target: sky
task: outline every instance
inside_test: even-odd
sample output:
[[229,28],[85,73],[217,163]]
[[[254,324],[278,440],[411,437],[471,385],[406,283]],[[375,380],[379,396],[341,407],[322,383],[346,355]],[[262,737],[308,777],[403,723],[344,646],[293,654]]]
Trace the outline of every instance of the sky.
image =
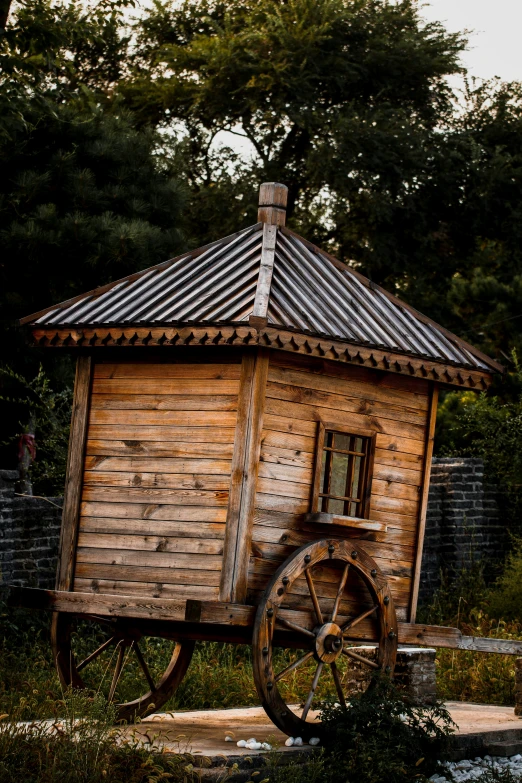
[[505,81],[522,80],[522,47],[521,43],[522,17],[522,0],[432,0],[423,8],[423,15],[429,21],[441,21],[450,32],[466,30],[472,31],[469,37],[469,50],[463,54],[462,61],[472,76],[483,78],[498,76]]

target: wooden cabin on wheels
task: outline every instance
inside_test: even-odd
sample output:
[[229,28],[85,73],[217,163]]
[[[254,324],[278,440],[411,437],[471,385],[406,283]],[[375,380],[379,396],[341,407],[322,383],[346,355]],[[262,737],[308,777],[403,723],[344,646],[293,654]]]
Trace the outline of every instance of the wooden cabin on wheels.
[[[56,590],[12,589],[11,603],[53,610],[52,644],[60,678],[65,685],[94,687],[96,672],[105,678],[107,697],[117,703],[120,717],[128,719],[159,709],[176,690],[189,665],[196,639],[251,644],[257,693],[271,720],[286,733],[306,738],[321,733],[316,701],[327,692],[345,705],[351,662],[392,674],[398,642],[521,653],[521,643],[464,638],[458,630],[416,625],[415,621],[438,390],[440,386],[482,390],[503,367],[285,226],[286,187],[273,182],[260,186],[259,223],[211,244],[24,318],[36,346],[75,353],[77,367]],[[300,707],[289,707],[285,679],[309,676]],[[141,672],[143,688],[132,695],[124,683],[128,665]],[[356,652],[359,644],[375,643],[374,659]],[[76,634],[77,622],[93,625],[92,634]]]

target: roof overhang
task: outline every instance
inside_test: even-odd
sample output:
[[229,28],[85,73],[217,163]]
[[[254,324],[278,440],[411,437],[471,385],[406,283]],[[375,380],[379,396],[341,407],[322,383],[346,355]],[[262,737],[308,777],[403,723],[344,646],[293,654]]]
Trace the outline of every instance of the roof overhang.
[[[488,372],[440,362],[403,353],[392,352],[369,346],[362,346],[325,337],[315,336],[268,326],[259,328],[241,323],[234,325],[209,324],[205,325],[178,324],[169,327],[152,325],[97,326],[49,327],[32,325],[31,330],[34,345],[40,347],[52,347],[64,349],[98,351],[104,348],[125,348],[154,347],[158,348],[216,346],[244,347],[257,346],[330,361],[362,366],[380,371],[391,372],[437,382],[442,384],[481,391],[489,386],[496,371]],[[505,369],[498,365],[500,372]]]

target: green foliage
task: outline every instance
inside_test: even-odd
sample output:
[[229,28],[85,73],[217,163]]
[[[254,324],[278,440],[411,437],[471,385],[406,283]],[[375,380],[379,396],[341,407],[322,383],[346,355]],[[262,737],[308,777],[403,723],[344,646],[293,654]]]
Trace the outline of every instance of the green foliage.
[[[178,161],[190,186],[189,236],[207,241],[253,221],[255,214],[255,184],[262,180],[277,180],[289,184],[289,217],[291,225],[344,259],[474,343],[501,356],[515,346],[520,347],[520,316],[522,268],[522,89],[519,83],[467,82],[460,93],[452,93],[445,77],[463,71],[459,58],[466,45],[465,35],[448,33],[441,24],[423,22],[420,3],[407,0],[391,4],[382,0],[264,0],[186,1],[182,3],[157,2],[134,24],[138,43],[128,72],[118,85],[118,94],[143,125],[151,123],[176,136]],[[223,130],[236,135],[248,151],[240,157],[224,144]]]
[[353,699],[349,711],[334,705],[325,706],[322,716],[325,726],[325,742],[331,781],[342,780],[348,783],[372,783],[385,780],[389,783],[402,783],[425,780],[439,768],[439,763],[443,761],[454,725],[448,712],[441,704],[426,706],[411,703],[401,695],[387,678],[377,677],[366,692]]
[[490,616],[510,621],[522,621],[522,539],[513,537],[513,548],[508,554],[503,571],[488,594],[487,599],[487,609]]
[[[143,123],[185,129],[186,170],[197,199],[216,205],[226,181],[231,187],[229,196],[242,198],[241,218],[247,220],[253,210],[255,194],[250,191],[251,179],[284,181],[289,186],[289,214],[292,224],[335,249],[341,258],[355,259],[382,281],[395,274],[394,285],[411,261],[400,245],[403,228],[414,229],[409,200],[426,176],[427,157],[437,151],[432,129],[451,112],[451,94],[444,77],[459,70],[458,56],[464,45],[463,36],[447,33],[440,24],[422,24],[416,3],[407,0],[392,5],[382,0],[295,0],[282,4],[274,0],[253,3],[243,0],[201,3],[189,1],[182,4],[157,2],[136,27],[139,44],[130,76],[119,84],[119,93]],[[216,155],[222,130],[239,135],[253,149],[252,161],[236,161],[226,150]],[[195,214],[197,234],[207,239],[214,229]],[[230,214],[225,229],[230,230],[237,216]],[[231,165],[235,176],[228,181]]]
[[14,452],[19,437],[26,429],[30,420],[33,424],[36,441],[36,458],[31,467],[30,476],[33,483],[34,494],[49,495],[62,495],[64,487],[72,400],[72,387],[67,387],[58,392],[53,390],[49,379],[41,365],[37,375],[29,381],[9,367],[0,368],[0,404],[9,422],[11,431],[16,427],[12,436],[1,445],[11,447]]
[[[11,13],[6,29],[0,36],[0,166],[3,174],[0,184],[0,332],[4,361],[24,376],[35,373],[41,360],[58,388],[65,387],[71,373],[67,360],[36,350],[28,351],[16,320],[25,315],[171,257],[185,248],[180,221],[186,192],[172,164],[162,152],[160,136],[151,128],[137,128],[132,115],[110,98],[127,65],[129,36],[125,29],[125,10],[132,0],[105,0],[90,7],[74,1],[22,0]],[[6,410],[2,407],[0,440],[11,438],[16,434]],[[2,466],[15,466],[15,450],[2,453]]]
[[441,583],[429,605],[419,607],[418,614],[418,621],[430,624],[462,628],[480,609],[487,594],[487,588],[484,575],[485,565],[484,561],[471,559],[471,566],[462,569],[456,574],[450,574],[444,570],[441,574]]
[[[485,581],[485,562],[477,561],[456,575],[442,574],[442,583],[429,606],[419,607],[418,621],[436,625],[457,627],[467,636],[513,640],[522,640],[520,601],[517,610],[510,613],[510,601],[514,607],[520,591],[516,582],[516,568],[520,574],[520,565],[513,554],[513,578],[509,577],[510,569],[505,570],[493,587],[488,587]],[[514,657],[509,655],[485,654],[459,650],[439,649],[437,653],[437,690],[439,698],[445,701],[462,701],[493,704],[514,705],[515,699]]]
[[513,532],[520,532],[520,516],[522,509],[522,440],[520,436],[522,431],[522,370],[519,363],[517,351],[513,350],[511,356],[513,370],[507,375],[502,389],[497,388],[493,393],[451,392],[445,395],[438,408],[436,435],[436,456],[464,456],[477,457],[483,460],[487,479],[497,485],[502,493],[502,511],[506,519],[506,527]]

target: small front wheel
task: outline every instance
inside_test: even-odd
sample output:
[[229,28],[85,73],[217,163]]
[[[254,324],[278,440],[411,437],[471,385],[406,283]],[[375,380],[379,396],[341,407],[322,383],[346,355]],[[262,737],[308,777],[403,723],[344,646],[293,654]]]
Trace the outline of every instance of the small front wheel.
[[[355,680],[359,691],[364,677],[349,672],[350,661],[361,671],[371,673],[379,671],[391,676],[395,665],[397,649],[397,624],[393,599],[386,579],[374,561],[359,547],[349,541],[326,539],[302,546],[280,567],[269,584],[259,605],[253,635],[253,656],[255,684],[264,709],[275,725],[290,736],[300,736],[305,739],[321,735],[321,724],[314,706],[321,677],[329,677],[335,700],[345,708]],[[310,678],[300,705],[289,705],[284,695],[285,678],[294,677],[301,666]],[[274,647],[284,645],[280,634],[284,631],[292,633],[292,646],[302,650],[285,664],[275,665]],[[374,656],[361,655],[348,641],[361,635],[353,633],[356,626],[369,630],[369,638],[377,641]]]
[[108,701],[114,703],[118,720],[131,722],[161,708],[174,693],[184,677],[192,658],[195,642],[186,640],[174,641],[142,634],[138,628],[127,621],[98,617],[78,619],[75,615],[66,613],[55,613],[52,620],[51,639],[54,659],[62,685],[104,694]]

